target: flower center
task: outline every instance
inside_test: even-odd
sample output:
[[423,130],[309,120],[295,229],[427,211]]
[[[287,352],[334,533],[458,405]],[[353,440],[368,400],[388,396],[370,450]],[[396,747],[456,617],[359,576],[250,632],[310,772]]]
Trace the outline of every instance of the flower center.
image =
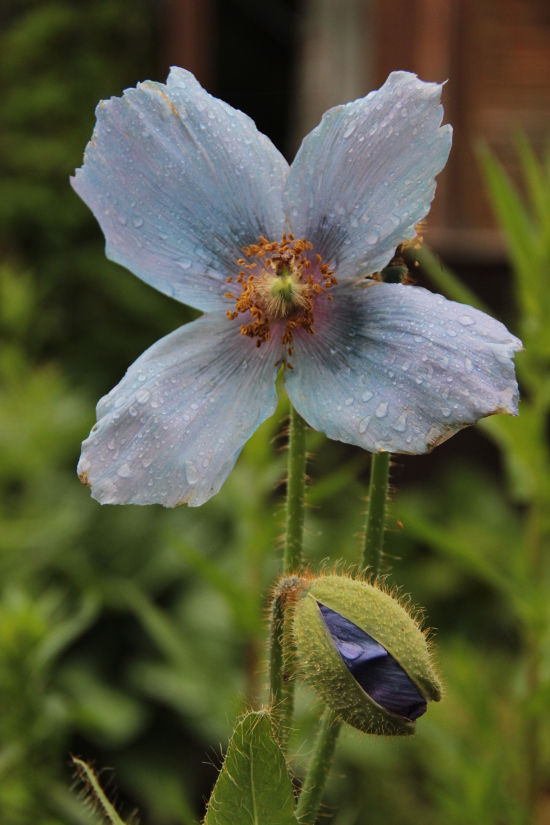
[[240,294],[236,295],[232,292],[225,292],[226,298],[235,302],[235,310],[226,312],[231,321],[248,312],[248,317],[241,325],[241,334],[256,339],[256,347],[269,340],[276,325],[281,333],[281,340],[291,356],[294,330],[299,328],[314,335],[314,303],[322,296],[332,300],[326,293],[337,281],[328,265],[322,263],[321,256],[312,254],[313,245],[305,239],[295,239],[293,235],[284,233],[281,242],[270,241],[260,235],[259,242],[243,249],[249,264],[243,257],[236,262],[242,268],[236,278],[228,277],[226,282],[240,286]]

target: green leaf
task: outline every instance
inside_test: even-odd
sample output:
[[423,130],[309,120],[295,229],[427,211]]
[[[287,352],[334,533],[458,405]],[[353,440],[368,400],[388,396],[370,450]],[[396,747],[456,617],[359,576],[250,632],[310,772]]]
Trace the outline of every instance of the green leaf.
[[550,214],[549,190],[545,178],[544,172],[524,131],[520,129],[515,136],[515,145],[521,163],[525,184],[534,213],[541,224],[546,222]]
[[518,294],[526,320],[540,333],[542,318],[541,312],[546,304],[544,279],[539,269],[540,261],[537,252],[538,245],[536,227],[511,179],[499,162],[485,146],[480,153],[481,165],[492,206],[499,224],[504,232],[516,274]]
[[270,718],[266,712],[255,712],[247,715],[236,727],[228,747],[226,758],[209,803],[204,825],[296,825],[294,814],[294,799],[291,780],[283,753],[274,737]]

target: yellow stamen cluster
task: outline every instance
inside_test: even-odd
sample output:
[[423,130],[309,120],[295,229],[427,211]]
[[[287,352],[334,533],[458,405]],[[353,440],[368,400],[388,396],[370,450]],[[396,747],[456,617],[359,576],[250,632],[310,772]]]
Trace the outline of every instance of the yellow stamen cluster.
[[292,344],[294,330],[300,328],[314,335],[314,297],[326,293],[337,281],[328,265],[322,263],[321,255],[311,256],[312,244],[305,239],[295,239],[293,235],[284,233],[281,242],[269,241],[261,235],[258,243],[242,248],[248,260],[255,259],[248,263],[243,257],[237,262],[241,269],[235,279],[231,276],[227,278],[227,283],[233,282],[241,288],[240,296],[230,292],[225,293],[226,298],[235,301],[235,310],[226,312],[229,319],[233,320],[243,313],[249,313],[252,320],[241,325],[241,334],[256,339],[257,346],[271,339],[271,328],[274,323],[285,320],[282,342],[288,349],[288,354],[292,356]]

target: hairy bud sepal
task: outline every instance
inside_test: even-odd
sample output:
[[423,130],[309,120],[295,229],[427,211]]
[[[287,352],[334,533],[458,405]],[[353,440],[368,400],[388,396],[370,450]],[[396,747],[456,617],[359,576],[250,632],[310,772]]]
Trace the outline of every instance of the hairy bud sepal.
[[410,735],[415,732],[416,720],[425,710],[427,701],[440,701],[441,686],[433,666],[426,638],[416,622],[396,599],[379,588],[345,576],[329,575],[310,580],[299,595],[295,606],[294,633],[300,664],[308,680],[320,697],[342,720],[365,733],[388,735]]

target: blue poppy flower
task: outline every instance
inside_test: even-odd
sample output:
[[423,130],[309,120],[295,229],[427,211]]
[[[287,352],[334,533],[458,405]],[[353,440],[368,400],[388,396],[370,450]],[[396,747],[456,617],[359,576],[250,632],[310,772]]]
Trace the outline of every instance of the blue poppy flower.
[[415,236],[415,226],[427,215],[435,190],[435,175],[444,167],[451,145],[451,126],[442,126],[441,87],[404,72],[393,72],[381,89],[351,103],[331,109],[303,143],[291,167],[248,117],[206,93],[188,71],[172,69],[166,85],[148,81],[98,106],[96,128],[71,185],[96,215],[106,238],[106,255],[163,292],[204,312],[204,316],[159,340],[132,365],[122,380],[97,406],[97,423],[83,446],[78,473],[99,502],[199,506],[220,490],[245,442],[276,407],[275,375],[284,363],[286,387],[293,405],[311,426],[333,438],[374,451],[424,453],[461,428],[498,411],[517,415],[517,391],[512,356],[522,345],[503,325],[478,311],[413,286],[380,282],[371,276],[390,262],[399,243]]

